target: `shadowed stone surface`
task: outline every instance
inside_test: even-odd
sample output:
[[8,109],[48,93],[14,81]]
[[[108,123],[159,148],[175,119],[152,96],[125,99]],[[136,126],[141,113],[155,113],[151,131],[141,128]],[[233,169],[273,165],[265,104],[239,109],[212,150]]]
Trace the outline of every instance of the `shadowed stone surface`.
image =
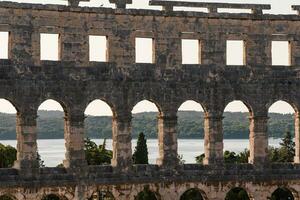
[[[0,2],[0,31],[10,32],[9,47],[9,59],[0,61],[0,97],[8,100],[17,108],[17,160],[13,169],[0,169],[0,195],[8,195],[19,200],[31,200],[42,199],[45,195],[54,194],[66,199],[82,200],[90,198],[97,191],[110,191],[116,199],[132,200],[146,186],[161,199],[171,200],[179,200],[181,195],[190,188],[198,188],[207,200],[223,200],[229,190],[235,187],[244,188],[252,199],[265,200],[279,187],[287,187],[293,194],[295,199],[299,199],[300,183],[300,137],[299,130],[300,86],[300,15],[271,15],[259,13],[263,9],[268,9],[268,6],[250,14],[185,12],[148,10],[124,9],[131,1],[115,0],[110,2],[116,4],[117,9],[78,7],[78,1],[69,1],[69,6],[27,4]],[[37,143],[36,117],[39,104],[48,99],[53,99],[61,104],[65,112],[65,127],[66,153],[63,168],[38,168],[36,163]],[[110,105],[114,114],[112,123],[113,157],[111,166],[87,166],[84,153],[84,111],[88,104],[95,99],[102,99]],[[188,99],[199,102],[205,110],[205,165],[179,165],[177,156],[176,115],[179,106]],[[131,109],[140,101],[145,99],[155,102],[159,109],[158,123],[159,157],[156,165],[132,165],[131,132]],[[286,164],[270,164],[267,159],[268,137],[267,129],[268,109],[276,100],[285,100],[295,108],[295,132],[296,154],[294,163]],[[226,105],[234,100],[242,100],[249,107],[250,128],[250,151],[249,164],[237,165],[228,165],[223,163],[223,112]],[[40,61],[40,33],[53,33],[60,34],[60,61]],[[197,39],[201,41],[201,65],[181,65],[181,39]],[[100,35],[107,36],[108,50],[108,62],[89,62],[88,35]],[[246,66],[226,66],[226,40],[244,40],[246,45],[245,58]],[[291,49],[291,66],[271,66],[271,40],[289,41]],[[135,37],[149,37],[154,39],[154,64],[135,63]],[[227,5],[214,5],[214,9]]]

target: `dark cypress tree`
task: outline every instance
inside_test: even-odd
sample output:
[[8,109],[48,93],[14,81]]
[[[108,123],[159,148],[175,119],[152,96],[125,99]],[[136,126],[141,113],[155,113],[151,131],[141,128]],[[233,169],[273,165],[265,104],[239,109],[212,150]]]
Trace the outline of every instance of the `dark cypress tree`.
[[137,145],[133,154],[133,163],[136,164],[148,164],[148,154],[147,141],[143,132],[141,132],[138,137],[137,144]]
[[295,154],[295,144],[292,137],[291,133],[288,131],[287,131],[284,136],[281,143],[280,142],[281,150],[280,148],[281,159],[283,159],[279,161],[283,162],[293,162]]

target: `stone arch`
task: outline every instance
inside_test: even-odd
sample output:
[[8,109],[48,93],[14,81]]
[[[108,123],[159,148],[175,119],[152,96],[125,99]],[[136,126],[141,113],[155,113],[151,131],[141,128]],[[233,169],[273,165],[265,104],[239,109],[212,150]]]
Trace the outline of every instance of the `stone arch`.
[[16,163],[15,159],[18,159],[18,146],[19,145],[14,142],[15,140],[18,144],[17,138],[18,140],[18,128],[20,124],[19,122],[18,124],[18,118],[20,117],[21,113],[18,108],[14,102],[6,98],[0,98],[0,105],[1,118],[0,122],[1,132],[0,130],[1,135],[5,137],[1,139],[7,139],[12,140],[14,141],[8,142],[8,140],[0,142],[9,150],[10,158],[11,159],[1,159],[1,160],[0,164],[1,168],[9,168],[14,167]]
[[268,112],[273,105],[274,107],[274,104],[279,103],[277,102],[289,104],[290,106],[291,107],[292,107],[295,113],[298,113],[300,108],[298,104],[298,103],[295,102],[295,101],[288,99],[284,98],[280,98],[280,99],[271,100],[266,103],[266,108]]
[[[112,103],[108,100],[104,98],[96,98],[94,99],[93,99],[87,102],[84,109],[84,112],[86,112],[89,106],[91,106],[93,104],[100,104],[101,102],[102,106],[110,107],[109,108],[111,112],[112,116],[116,116],[116,109],[113,103]],[[106,112],[105,114],[107,114]]]
[[[48,99],[44,101],[38,106],[37,112],[45,112],[44,115],[50,114],[56,117],[61,118],[59,126],[54,127],[59,129],[59,133],[60,131],[63,135],[64,136],[61,138],[65,138],[66,130],[66,121],[68,117],[66,105],[60,101],[58,101],[54,99]],[[40,135],[40,131],[39,129],[43,126],[45,126],[45,124],[50,123],[48,120],[44,120],[42,119],[42,115],[38,115],[37,122],[37,133],[38,137],[42,138]],[[38,150],[39,148],[49,144],[40,144],[45,141],[40,140],[37,144]],[[64,150],[63,154],[64,156],[67,151],[67,150],[65,142],[63,142]],[[63,160],[62,158],[61,163],[50,163],[53,164],[53,167],[59,164],[62,164]],[[56,111],[60,111],[64,113],[60,116],[59,117],[60,113],[56,113]],[[45,156],[40,154],[42,160],[44,160]],[[61,136],[57,135],[56,134],[55,138]],[[52,145],[57,145],[57,143],[53,143]],[[44,130],[49,130],[46,128],[44,128]],[[55,130],[55,133],[57,133],[57,130]],[[50,134],[51,132],[47,133]],[[59,155],[58,153],[55,154]],[[66,156],[62,157],[65,158],[65,157]]]
[[13,101],[7,98],[0,98],[0,104],[1,102],[1,101],[9,106],[10,106],[9,111],[12,111],[12,106],[13,108],[14,109],[16,114],[18,114],[20,111],[20,109],[18,105]]
[[97,191],[99,192],[94,192],[90,198],[87,200],[115,200],[115,198],[111,192],[109,191]]
[[143,99],[141,100],[135,101],[135,102],[132,107],[131,110],[131,111],[137,106],[142,103],[147,103],[154,104],[157,109],[160,115],[161,114],[163,113],[163,109],[162,108],[155,100],[149,99]]
[[35,199],[39,200],[43,200],[43,198],[49,195],[54,195],[59,198],[61,198],[58,200],[73,200],[74,198],[74,193],[73,188],[63,187],[42,187],[44,188],[40,188],[36,193],[37,194],[35,198]]
[[[202,112],[207,113],[208,111],[206,107],[205,103],[202,102],[196,99],[192,98],[188,98],[187,100],[180,101],[177,105],[177,110],[179,110],[183,105],[187,103],[192,103],[200,105],[199,106],[197,108],[198,111],[199,107],[200,106],[202,110],[200,111],[204,111]],[[187,108],[186,110],[188,110]]]
[[274,200],[280,200],[284,199],[285,200],[295,200],[299,199],[298,197],[298,193],[294,190],[287,187],[277,187],[279,188],[275,189],[271,195],[271,199]]
[[[195,163],[196,159],[195,158],[201,155],[204,151],[204,124],[205,112],[203,106],[199,103],[193,100],[187,100],[182,103],[178,108],[177,113],[177,137],[182,139],[178,139],[178,153],[180,160],[180,164],[189,163]],[[194,152],[189,152],[187,158],[187,153],[185,153],[185,149],[187,149],[189,145],[184,145],[188,142],[190,145],[192,141],[193,142],[192,146],[199,150]],[[185,140],[185,139],[193,138],[193,140]],[[189,126],[185,125],[189,122]]]
[[[84,123],[85,137],[85,142],[89,142],[91,145],[88,146],[93,146],[98,148],[98,146],[105,143],[105,149],[107,149],[105,156],[101,161],[98,159],[93,159],[93,157],[86,157],[87,163],[90,165],[96,165],[111,164],[111,160],[112,152],[109,147],[111,143],[108,144],[106,140],[112,138],[113,132],[112,125],[114,116],[115,116],[112,105],[101,99],[95,99],[89,103],[86,107],[84,111],[85,116]],[[98,145],[99,141],[91,140],[94,139],[103,139]],[[111,118],[110,122],[104,123],[108,120],[105,118]],[[97,109],[101,112],[96,112]],[[101,124],[100,126],[97,124]],[[100,134],[97,133],[100,132]]]
[[149,187],[145,186],[143,190],[138,193],[134,198],[134,200],[161,200],[160,195],[157,193],[149,189]]
[[[279,144],[279,140],[273,140],[270,138],[283,138],[283,137],[288,131],[291,135],[291,136],[295,135],[295,137],[299,136],[299,121],[298,109],[296,105],[290,101],[282,100],[278,100],[274,102],[268,107],[268,118],[269,116],[268,125],[268,136],[269,150],[270,160],[274,162],[292,162],[295,160],[294,159],[299,162],[299,161],[300,160],[295,158],[297,157],[299,158],[299,141],[295,140],[298,151],[298,155],[293,158],[293,155],[289,154],[291,156],[289,156],[283,159],[279,158],[278,160],[277,158],[273,156],[278,151],[273,147]],[[294,113],[294,117],[290,117],[289,114],[291,114]],[[281,117],[280,120],[275,120],[279,117]],[[297,153],[297,149],[296,151],[291,153]],[[273,141],[273,146],[272,144]]]
[[4,195],[0,195],[0,200],[17,200],[17,198],[9,194],[2,194]]
[[250,200],[250,197],[248,193],[244,188],[240,187],[235,187],[231,189],[227,192],[227,193],[225,197],[225,200],[229,200],[233,199],[238,200]]
[[45,195],[44,195],[41,200],[68,200],[68,198],[64,196],[55,194],[53,193]]
[[[2,117],[8,118],[10,117],[9,115],[15,114],[16,116],[14,118],[13,124],[7,124],[7,127],[1,127],[4,129],[1,129],[7,131],[7,128],[14,128],[14,130],[12,130],[10,129],[11,132],[14,132],[14,136],[16,136],[16,132],[17,132],[16,128],[17,124],[17,119],[21,112],[19,112],[19,108],[17,107],[16,106],[13,102],[9,100],[4,98],[0,98],[0,103],[1,107],[0,112],[3,113],[8,114]],[[14,138],[8,138],[11,139],[16,139]],[[1,126],[3,125],[5,124],[1,124]]]
[[250,116],[252,116],[254,114],[253,109],[253,108],[250,103],[249,103],[245,100],[240,99],[237,99],[230,101],[226,103],[224,108],[223,111],[224,112],[228,107],[229,106],[233,104],[234,103],[239,103],[240,105],[242,104],[246,107],[248,111]]
[[[135,104],[135,106],[133,107],[131,112],[133,116],[132,123],[132,133],[133,137],[137,137],[142,131],[149,142],[149,138],[157,138],[158,128],[158,117],[161,116],[161,109],[158,105],[158,104],[150,100],[142,100]],[[151,142],[151,147],[147,141],[148,147],[148,155],[149,163],[155,163],[155,158],[157,158],[158,150],[159,149],[154,146],[159,146]],[[145,124],[146,123],[150,125],[148,127],[144,126],[140,126],[140,123],[136,120],[144,120]],[[142,117],[144,116],[142,115],[148,115],[147,119]],[[139,124],[139,128],[135,126]],[[153,142],[157,142],[154,139]],[[150,134],[149,132],[150,129]]]
[[[223,114],[224,117],[223,122],[223,133],[225,139],[230,139],[232,140],[227,140],[223,142],[224,146],[223,150],[224,152],[224,158],[225,162],[239,162],[248,163],[249,149],[244,147],[240,140],[233,140],[242,138],[247,139],[249,143],[250,133],[250,123],[248,118],[253,116],[253,110],[250,104],[245,101],[241,100],[233,100],[235,101],[228,102],[224,109]],[[242,160],[238,159],[235,161],[231,161],[237,155],[242,155]],[[233,130],[227,128],[231,128],[234,127],[238,127]],[[244,148],[242,152],[240,152],[240,148]]]
[[206,196],[205,192],[197,188],[191,188],[187,190],[182,194],[181,193],[180,200],[208,200],[207,196]]
[[64,101],[57,98],[49,97],[51,98],[46,98],[38,102],[38,105],[37,110],[39,110],[40,106],[46,102],[57,102],[61,107],[65,115],[65,116],[69,116],[68,115],[70,111],[70,109],[67,103]]

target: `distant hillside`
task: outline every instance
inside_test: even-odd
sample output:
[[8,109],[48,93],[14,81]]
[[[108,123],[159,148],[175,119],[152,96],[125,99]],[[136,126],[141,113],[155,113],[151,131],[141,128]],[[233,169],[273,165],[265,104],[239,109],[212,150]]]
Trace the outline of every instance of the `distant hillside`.
[[[64,114],[59,111],[38,111],[38,138],[43,139],[54,139],[63,138],[64,124]],[[180,111],[178,114],[178,138],[203,138],[204,134],[203,125],[203,112],[185,111]],[[249,129],[248,131],[249,124],[248,113],[227,113],[224,113],[223,125],[225,138],[234,138],[238,139],[245,138],[245,139],[249,137]],[[151,112],[146,113],[133,114],[132,131],[133,137],[136,138],[138,133],[142,131],[146,134],[148,138],[157,138],[157,113]],[[111,138],[111,117],[102,117],[88,116],[85,122],[85,126],[88,136],[92,138]],[[270,137],[281,137],[287,129],[288,130],[294,133],[293,115],[289,114],[279,114],[271,113],[269,123],[269,133]],[[15,115],[10,114],[0,113],[0,139],[16,139],[15,128]]]

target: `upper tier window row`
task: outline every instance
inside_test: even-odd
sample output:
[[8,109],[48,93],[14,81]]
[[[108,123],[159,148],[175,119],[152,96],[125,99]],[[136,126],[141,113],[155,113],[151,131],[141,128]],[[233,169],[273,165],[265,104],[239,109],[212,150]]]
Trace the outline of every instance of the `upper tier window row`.
[[[61,46],[60,35],[58,34],[40,33],[40,60],[44,60],[59,61],[61,58],[61,53],[62,49]],[[202,60],[202,55],[203,45],[200,39],[181,39],[181,56],[182,64],[201,64]],[[109,62],[108,51],[109,46],[108,43],[108,37],[101,35],[89,35],[89,61],[94,62]],[[135,63],[155,63],[155,40],[152,38],[135,37]],[[246,45],[244,40],[226,40],[226,65],[246,65]],[[291,65],[291,50],[290,41],[272,41],[271,48],[272,65],[283,65],[287,66]],[[9,32],[0,32],[0,59],[9,59],[10,49],[10,42]]]

